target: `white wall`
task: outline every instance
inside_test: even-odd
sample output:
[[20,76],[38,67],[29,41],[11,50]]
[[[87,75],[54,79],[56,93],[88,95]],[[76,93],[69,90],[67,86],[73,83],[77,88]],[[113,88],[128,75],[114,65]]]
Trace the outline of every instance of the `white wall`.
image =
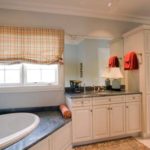
[[[79,63],[82,62],[83,64],[83,78],[79,78],[80,80],[88,86],[99,85],[103,85],[103,83],[104,79],[100,77],[100,74],[108,62],[109,52],[109,41],[107,40],[99,40],[91,39],[87,39],[83,41],[82,41],[80,45],[78,46],[79,56]],[[105,52],[103,51],[104,49],[106,50]]]
[[59,104],[64,102],[64,91],[53,91],[51,92],[39,92],[17,93],[3,93],[5,94],[0,93],[0,109],[9,108],[17,108],[22,107],[20,108],[28,107],[32,107],[49,106],[54,106],[59,105]]
[[[93,18],[78,17],[72,16],[58,15],[43,13],[30,12],[22,11],[8,10],[0,9],[0,25],[17,26],[39,27],[46,27],[63,28],[67,33],[79,35],[92,35],[110,37],[118,37],[130,29],[135,27],[139,25],[140,24],[117,21],[108,20],[104,20]],[[0,94],[0,109],[3,108],[25,107],[36,106],[42,106],[57,105],[64,102],[64,95],[63,91],[58,91],[54,92],[41,92],[35,93],[37,92],[29,93],[16,93]]]
[[[100,85],[104,85],[104,78],[100,78],[102,77],[100,76],[103,71],[108,63],[109,52],[109,41],[107,40],[86,39],[79,44],[77,45],[66,45],[65,48],[65,52],[64,56],[65,60],[65,87],[70,86],[68,81],[73,79],[76,80],[82,80],[82,86],[84,82],[86,85],[87,86]],[[81,79],[80,76],[80,63],[83,63],[83,76]]]
[[64,70],[65,74],[64,72],[65,76],[65,86],[68,87],[70,86],[70,84],[69,80],[75,80],[77,79],[79,75],[78,74],[78,59],[77,61],[78,57],[78,46],[76,45],[71,45],[67,44],[65,45],[64,56]]
[[124,45],[123,38],[118,38],[120,39],[117,39],[111,42],[110,47],[110,56],[118,56],[120,64],[121,71],[123,75],[124,78],[121,80],[121,82],[124,86],[125,82],[125,78],[124,63]]

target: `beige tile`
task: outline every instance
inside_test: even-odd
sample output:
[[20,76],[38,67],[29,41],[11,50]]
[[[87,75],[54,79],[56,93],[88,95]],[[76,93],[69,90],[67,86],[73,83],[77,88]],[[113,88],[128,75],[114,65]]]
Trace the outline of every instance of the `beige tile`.
[[76,150],[150,150],[150,139],[143,140],[138,138],[137,140],[131,137],[131,138],[120,139],[118,140],[111,141],[105,142],[94,144],[89,145],[85,146],[77,147],[73,149]]
[[136,138],[139,142],[143,144],[149,148],[150,148],[150,138],[144,139],[140,137],[139,137],[137,138]]

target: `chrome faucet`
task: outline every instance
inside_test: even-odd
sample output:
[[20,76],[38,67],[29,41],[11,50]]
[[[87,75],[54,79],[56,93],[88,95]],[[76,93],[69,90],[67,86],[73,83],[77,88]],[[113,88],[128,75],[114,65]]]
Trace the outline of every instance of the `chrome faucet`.
[[85,83],[83,84],[84,94],[86,93],[86,88]]
[[94,84],[93,87],[93,92],[95,93],[96,92],[95,88],[96,88]]

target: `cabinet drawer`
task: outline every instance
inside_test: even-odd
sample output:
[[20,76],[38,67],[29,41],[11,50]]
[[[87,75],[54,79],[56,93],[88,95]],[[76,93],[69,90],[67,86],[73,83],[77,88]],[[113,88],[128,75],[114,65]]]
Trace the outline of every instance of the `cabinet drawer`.
[[79,107],[88,106],[92,105],[92,99],[90,98],[82,98],[80,99],[74,99],[72,102],[72,107]]
[[141,95],[139,94],[135,94],[131,95],[127,95],[126,98],[126,102],[139,101],[141,101]]
[[123,96],[112,96],[110,102],[112,104],[118,103],[122,103],[125,102],[125,97]]
[[109,104],[110,100],[111,102],[111,97],[94,97],[93,100],[93,104],[94,106],[99,105],[105,104]]

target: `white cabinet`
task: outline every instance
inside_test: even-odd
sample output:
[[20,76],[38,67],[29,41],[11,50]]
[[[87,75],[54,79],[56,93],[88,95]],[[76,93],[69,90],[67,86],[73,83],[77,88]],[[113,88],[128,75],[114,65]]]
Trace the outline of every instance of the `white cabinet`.
[[130,102],[126,103],[126,133],[133,133],[141,131],[141,102],[137,101],[138,102]]
[[93,137],[94,139],[98,139],[102,138],[109,137],[109,105],[101,105],[99,106],[94,106],[93,109]]
[[70,145],[72,137],[71,132],[71,126],[72,125],[68,124],[67,125],[55,132],[52,136],[52,142],[53,140],[52,147],[53,147],[52,150],[66,150]]
[[133,95],[124,96],[126,95],[118,96],[112,96],[98,97],[88,98],[88,101],[84,101],[81,97],[81,101],[80,99],[71,99],[69,98],[67,99],[71,110],[72,112],[72,120],[73,140],[73,144],[75,145],[84,142],[88,142],[94,140],[110,138],[120,136],[124,136],[128,134],[129,133],[136,133],[141,131],[141,95],[139,94],[131,94]]
[[66,124],[66,125],[62,127],[51,135],[43,140],[36,144],[30,148],[28,149],[31,150],[72,150],[72,140],[71,127],[71,123],[70,123]]
[[50,147],[51,146],[49,142],[50,139],[48,138],[50,137],[46,138],[35,145],[32,147],[28,149],[31,150],[51,150]]
[[[146,78],[146,92],[149,93],[150,93],[150,54],[146,54],[145,59],[145,66],[146,70],[145,68]],[[150,49],[149,48],[149,50],[150,50]]]
[[110,107],[110,136],[112,136],[123,135],[125,132],[125,103],[121,103],[117,104],[111,104]]
[[134,95],[130,95],[126,96],[126,133],[133,133],[141,131],[141,95],[136,94]]
[[90,106],[86,106],[88,107],[80,107],[73,109],[72,114],[72,120],[73,136],[73,141],[74,143],[78,142],[89,141],[87,140],[92,140],[92,110]]
[[[112,136],[123,135],[125,132],[125,105],[123,96],[119,97],[117,97],[109,98],[108,97],[109,103],[105,97],[106,101],[106,102],[104,103],[108,105],[104,105],[94,106],[93,109],[93,138],[96,139],[104,138]],[[115,98],[117,103],[117,101],[120,103],[114,104],[113,103],[116,101],[114,100]],[[122,101],[124,103],[121,103],[121,99]]]

